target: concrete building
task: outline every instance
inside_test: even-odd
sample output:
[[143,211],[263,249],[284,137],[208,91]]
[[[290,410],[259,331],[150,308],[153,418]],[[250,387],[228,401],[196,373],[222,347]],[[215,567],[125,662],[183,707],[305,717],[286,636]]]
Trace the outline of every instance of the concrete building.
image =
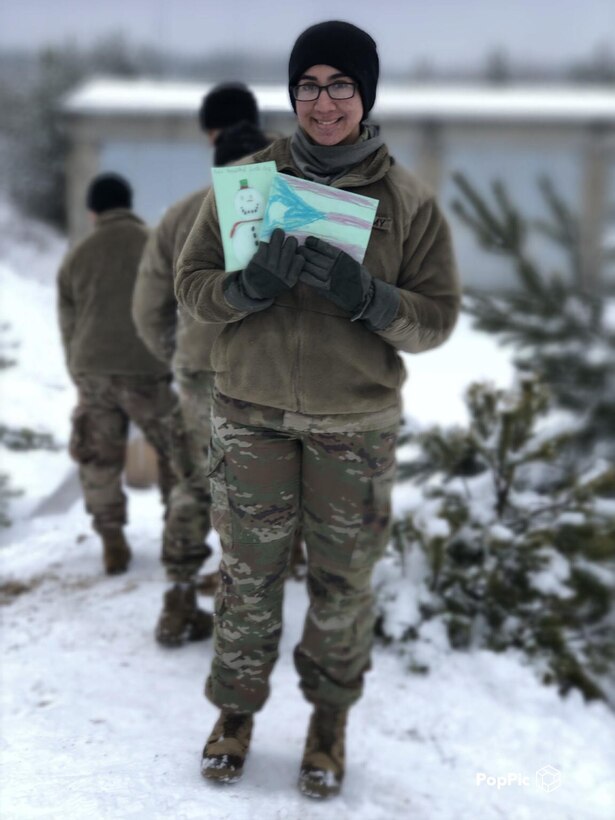
[[[521,207],[523,213],[538,220],[548,212],[536,182],[541,175],[549,176],[564,199],[581,217],[586,277],[594,277],[609,223],[615,232],[615,90],[601,87],[534,87],[392,86],[382,82],[371,120],[378,123],[393,156],[434,188],[452,224],[464,284],[497,290],[513,280],[506,261],[480,250],[473,235],[451,210],[451,202],[458,192],[451,175],[458,170],[485,194],[495,179],[503,180],[510,199]],[[142,80],[107,80],[102,78],[89,82],[69,95],[63,104],[71,142],[68,173],[70,239],[77,239],[89,229],[83,205],[86,187],[92,176],[102,171],[115,171],[126,176],[135,188],[135,210],[153,225],[169,204],[210,181],[211,150],[199,130],[196,114],[209,84],[157,82]],[[254,86],[266,130],[289,134],[296,124],[285,86]],[[562,261],[561,250],[538,239],[529,247],[555,268]]]

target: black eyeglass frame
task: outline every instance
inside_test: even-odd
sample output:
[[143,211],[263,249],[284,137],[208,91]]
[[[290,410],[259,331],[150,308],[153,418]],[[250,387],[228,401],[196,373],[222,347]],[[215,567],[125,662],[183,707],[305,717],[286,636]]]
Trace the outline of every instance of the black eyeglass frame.
[[[325,85],[320,85],[312,81],[304,83],[300,83],[292,87],[293,98],[297,101],[302,102],[314,102],[319,99],[322,91],[326,90],[330,99],[336,101],[351,99],[355,96],[358,86],[358,84],[354,82],[337,80]],[[349,96],[345,97],[333,97],[329,89],[335,85],[344,85],[351,86],[353,90]],[[315,97],[308,99],[301,99],[297,97],[297,89],[307,86],[314,86],[319,90]]]

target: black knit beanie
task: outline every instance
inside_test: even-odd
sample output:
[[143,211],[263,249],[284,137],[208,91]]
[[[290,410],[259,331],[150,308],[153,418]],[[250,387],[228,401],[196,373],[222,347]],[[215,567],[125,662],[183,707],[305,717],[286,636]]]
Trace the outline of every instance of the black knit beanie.
[[97,214],[116,208],[132,208],[132,190],[128,182],[119,175],[112,173],[105,173],[94,178],[89,185],[86,198],[86,205],[89,210]]
[[199,115],[200,126],[203,131],[226,128],[241,121],[248,121],[258,126],[259,114],[255,95],[242,83],[222,83],[213,88],[203,99]]
[[222,131],[215,143],[214,166],[222,166],[240,159],[258,151],[266,147],[270,141],[257,126],[249,122],[243,121]]
[[306,70],[315,65],[328,65],[338,69],[357,82],[363,105],[365,118],[374,105],[379,74],[379,61],[376,44],[369,34],[350,23],[338,21],[330,21],[314,25],[303,32],[297,40],[292,50],[289,61],[289,91],[293,109],[296,110],[296,102],[292,94],[292,89]]

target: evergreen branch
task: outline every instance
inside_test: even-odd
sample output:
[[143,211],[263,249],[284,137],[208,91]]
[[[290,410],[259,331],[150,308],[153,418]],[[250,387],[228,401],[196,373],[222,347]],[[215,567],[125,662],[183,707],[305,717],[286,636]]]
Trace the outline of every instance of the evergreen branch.
[[459,188],[468,201],[474,213],[470,213],[461,200],[454,199],[451,205],[453,210],[478,236],[484,247],[501,253],[506,253],[512,250],[508,243],[509,237],[506,233],[504,224],[498,220],[497,216],[489,209],[483,198],[462,173],[457,172],[452,175],[453,181]]
[[518,211],[512,204],[507,194],[503,184],[500,180],[494,180],[491,185],[495,201],[504,217],[504,223],[508,230],[508,246],[516,255],[521,256],[526,234],[525,224],[521,218]]
[[563,248],[569,257],[572,277],[579,287],[583,285],[581,246],[580,236],[581,232],[578,216],[571,211],[562,198],[556,191],[552,181],[546,175],[540,175],[538,185],[555,225],[538,220],[533,223],[537,230],[550,238]]
[[580,238],[580,228],[578,216],[569,209],[562,197],[558,194],[552,181],[547,175],[541,175],[538,180],[538,186],[542,194],[544,200],[549,209],[564,246],[570,248],[574,246],[578,246]]

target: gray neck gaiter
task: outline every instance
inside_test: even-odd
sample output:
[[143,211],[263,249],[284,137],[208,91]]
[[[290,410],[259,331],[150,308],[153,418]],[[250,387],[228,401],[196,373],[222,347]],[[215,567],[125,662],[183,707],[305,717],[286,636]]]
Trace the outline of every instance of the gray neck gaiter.
[[375,133],[376,129],[372,126],[366,125],[363,129],[357,142],[347,145],[323,146],[312,143],[301,128],[297,128],[292,138],[290,147],[293,159],[297,166],[308,179],[323,184],[329,184],[342,176],[349,170],[379,149],[384,143],[383,139]]

